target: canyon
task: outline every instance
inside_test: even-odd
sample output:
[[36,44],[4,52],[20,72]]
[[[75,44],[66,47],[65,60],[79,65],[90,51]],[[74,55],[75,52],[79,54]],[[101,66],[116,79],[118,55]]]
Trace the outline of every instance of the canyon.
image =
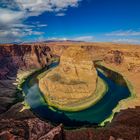
[[[130,140],[134,139],[137,140],[140,138],[139,131],[140,133],[140,117],[139,119],[140,113],[140,88],[139,84],[140,70],[140,46],[138,45],[123,44],[103,43],[96,43],[74,42],[51,42],[49,43],[40,43],[24,44],[16,45],[8,44],[0,45],[0,139],[27,139],[31,140],[40,139],[40,140],[47,139],[61,139],[68,140],[72,139],[79,140],[85,140],[89,139],[100,140],[115,140],[119,139]],[[116,70],[128,79],[131,83],[133,87],[133,91],[136,95],[136,98],[133,100],[128,102],[128,104],[124,106],[124,109],[117,113],[111,123],[108,123],[105,127],[96,129],[92,127],[90,128],[79,129],[75,131],[73,130],[65,130],[62,125],[54,126],[48,122],[43,121],[34,114],[29,108],[23,109],[25,105],[23,103],[24,97],[21,92],[17,88],[18,83],[25,77],[33,72],[50,64],[54,60],[59,58],[67,48],[71,46],[75,48],[79,46],[85,50],[91,55],[91,59],[95,61],[102,61],[104,64],[106,66]]]

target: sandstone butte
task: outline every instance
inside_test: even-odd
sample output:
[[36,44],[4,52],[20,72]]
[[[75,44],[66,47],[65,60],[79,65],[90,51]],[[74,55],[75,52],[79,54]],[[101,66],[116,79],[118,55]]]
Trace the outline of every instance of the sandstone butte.
[[[91,57],[84,48],[80,47],[81,46],[75,47],[74,46],[66,49],[62,55],[60,59],[60,64],[49,72],[42,78],[39,81],[39,85],[40,89],[49,105],[52,106],[56,107],[62,110],[72,110],[74,111],[71,106],[75,107],[75,103],[80,104],[82,104],[83,100],[84,100],[93,96],[91,95],[94,95],[96,88],[96,82],[98,78],[98,76]],[[66,107],[70,107],[69,109]],[[92,101],[95,102],[95,100]]]

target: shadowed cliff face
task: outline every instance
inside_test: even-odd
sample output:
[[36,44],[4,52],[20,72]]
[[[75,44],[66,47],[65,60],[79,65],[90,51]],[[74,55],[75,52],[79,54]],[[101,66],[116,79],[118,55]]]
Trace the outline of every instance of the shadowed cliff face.
[[18,71],[21,71],[26,73],[26,71],[34,71],[45,66],[46,65],[50,63],[52,56],[51,50],[50,49],[47,45],[31,44],[27,45],[0,45],[0,113],[4,112],[5,111],[9,108],[11,107],[11,105],[16,103],[20,99],[17,99],[17,95],[21,95],[19,94],[17,94],[16,86],[12,83],[15,83],[18,75],[19,74],[23,75],[22,74],[22,73]]
[[45,45],[1,45],[0,48],[0,79],[6,79],[9,77],[15,77],[18,69],[28,70],[31,69],[35,69],[43,67],[48,63],[52,56],[51,52],[49,47]]
[[[62,125],[56,126],[58,127],[53,127],[51,124],[47,123],[44,122],[36,118],[31,118],[33,119],[27,119],[22,121],[16,120],[11,120],[13,119],[8,120],[4,120],[0,121],[0,138],[2,140],[62,140]],[[2,126],[4,127],[1,128],[1,126]]]

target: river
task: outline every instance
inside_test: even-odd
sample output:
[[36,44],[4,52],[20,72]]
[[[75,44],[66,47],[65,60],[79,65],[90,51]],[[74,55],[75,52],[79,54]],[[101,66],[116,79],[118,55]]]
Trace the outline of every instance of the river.
[[[42,71],[40,71],[33,74],[27,78],[22,87],[23,92],[24,90],[25,96],[25,100],[28,104],[33,112],[34,113],[38,116],[44,120],[50,121],[51,122],[55,124],[63,123],[65,127],[76,127],[88,125],[93,125],[97,126],[98,125],[106,119],[112,114],[112,110],[116,107],[119,101],[126,98],[130,96],[131,94],[127,86],[123,86],[119,84],[116,83],[107,77],[100,71],[97,70],[98,76],[104,80],[108,86],[108,91],[100,101],[94,105],[84,110],[76,112],[68,112],[57,110],[53,110],[48,106],[43,97],[43,94],[40,92],[38,84],[37,77],[41,72],[45,71],[45,69]],[[49,68],[53,68],[57,66],[57,63],[54,63],[50,65]],[[32,83],[31,85],[31,81],[32,79]]]

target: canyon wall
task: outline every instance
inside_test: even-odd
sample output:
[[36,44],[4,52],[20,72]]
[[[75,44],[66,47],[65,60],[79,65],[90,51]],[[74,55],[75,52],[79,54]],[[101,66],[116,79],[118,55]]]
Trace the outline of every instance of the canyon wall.
[[9,77],[15,76],[18,69],[28,70],[31,69],[35,69],[43,67],[48,63],[52,56],[51,52],[49,47],[45,45],[34,45],[36,44],[31,45],[25,44],[27,45],[22,44],[24,45],[0,45],[0,79],[6,79]]
[[44,67],[44,66],[49,64],[53,55],[51,52],[50,48],[46,45],[42,44],[43,45],[37,44],[24,44],[18,45],[7,44],[3,45],[0,45],[0,113],[4,112],[19,100],[17,96],[21,96],[21,94],[18,94],[17,87],[14,83],[16,83],[18,78],[23,77],[24,77],[24,73],[27,75],[30,71],[34,71],[37,69]]
[[74,131],[69,131],[65,130],[63,131],[63,127],[60,125],[55,127],[46,122],[42,121],[35,116],[29,109],[22,110],[23,106],[22,102],[22,98],[17,98],[17,95],[22,95],[16,89],[16,85],[12,84],[16,81],[17,75],[19,70],[26,71],[33,69],[37,69],[43,67],[48,64],[51,58],[55,57],[59,58],[65,49],[70,46],[75,46],[79,45],[86,49],[92,56],[92,60],[100,60],[104,62],[108,67],[111,67],[117,70],[129,80],[133,85],[136,91],[138,97],[140,97],[140,88],[139,84],[140,70],[140,46],[136,45],[104,43],[67,43],[63,42],[59,43],[54,42],[52,43],[38,43],[32,44],[10,45],[0,45],[0,139],[12,140],[27,140],[38,139],[42,140],[46,138],[46,139],[51,140],[72,140],[70,139],[79,140],[115,140],[119,139],[130,140],[139,140],[140,138],[139,131],[140,133],[140,107],[124,110],[117,114],[113,121],[103,128],[97,128],[99,129],[91,128],[81,129]]

